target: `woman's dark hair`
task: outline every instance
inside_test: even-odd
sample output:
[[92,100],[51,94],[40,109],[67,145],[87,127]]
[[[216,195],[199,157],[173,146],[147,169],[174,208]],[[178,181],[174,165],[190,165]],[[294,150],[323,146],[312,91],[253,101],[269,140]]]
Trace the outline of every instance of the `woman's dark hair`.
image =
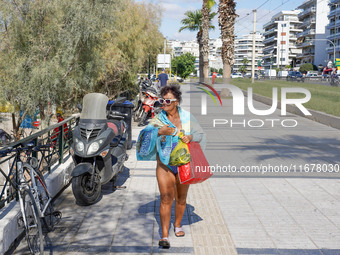
[[179,86],[173,85],[168,85],[170,86],[165,86],[161,89],[160,93],[162,97],[169,93],[172,93],[179,103],[181,103],[182,99],[182,92],[180,90]]

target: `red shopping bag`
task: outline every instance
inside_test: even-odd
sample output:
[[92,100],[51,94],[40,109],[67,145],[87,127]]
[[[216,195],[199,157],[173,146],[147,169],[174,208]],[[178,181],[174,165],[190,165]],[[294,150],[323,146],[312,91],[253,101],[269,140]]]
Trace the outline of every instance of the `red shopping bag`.
[[208,163],[199,143],[195,142],[190,142],[188,145],[190,151],[191,157],[191,161],[187,164],[178,167],[178,171],[180,183],[183,184],[194,184],[202,182],[206,180],[212,176],[212,174],[209,167],[209,163]]

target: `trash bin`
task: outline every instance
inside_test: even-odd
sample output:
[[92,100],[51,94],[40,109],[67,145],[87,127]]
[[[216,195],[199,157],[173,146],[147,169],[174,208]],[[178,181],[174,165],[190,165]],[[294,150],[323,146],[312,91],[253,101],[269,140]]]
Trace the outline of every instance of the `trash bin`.
[[128,138],[127,149],[131,149],[132,147],[132,111],[134,107],[133,103],[127,100],[124,101],[124,103],[113,103],[115,102],[114,100],[110,100],[108,103],[107,107],[107,111],[118,111],[118,112],[127,114],[128,115],[124,117],[124,121],[126,122],[127,126]]

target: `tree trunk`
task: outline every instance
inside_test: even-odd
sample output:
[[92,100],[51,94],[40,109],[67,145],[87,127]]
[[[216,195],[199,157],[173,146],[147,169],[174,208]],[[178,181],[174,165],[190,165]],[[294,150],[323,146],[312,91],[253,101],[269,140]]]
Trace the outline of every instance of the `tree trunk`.
[[39,107],[39,112],[41,120],[45,120],[46,116],[45,115],[44,109],[44,105],[40,104]]
[[[231,75],[231,66],[229,65],[223,65],[223,74],[222,79],[223,77],[223,82],[224,84],[228,84],[230,83]],[[226,74],[228,75],[225,75]]]
[[203,67],[203,76],[204,82],[208,82],[209,70],[209,36],[210,16],[210,12],[208,6],[208,0],[203,0],[202,13],[202,39]]
[[236,4],[234,0],[220,0],[218,12],[219,12],[219,16],[218,20],[221,31],[222,41],[222,50],[221,54],[223,63],[223,81],[226,82],[230,80],[231,74],[231,68],[234,63],[234,26],[236,17],[237,17],[235,9]]
[[199,80],[200,82],[204,82],[203,69],[203,49],[201,32],[198,32],[197,39],[199,46]]

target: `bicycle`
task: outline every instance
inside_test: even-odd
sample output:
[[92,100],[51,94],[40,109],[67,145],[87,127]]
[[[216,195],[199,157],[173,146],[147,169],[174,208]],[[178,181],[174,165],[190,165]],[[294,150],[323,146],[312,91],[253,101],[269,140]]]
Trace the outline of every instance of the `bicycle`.
[[332,75],[331,78],[330,85],[333,86],[334,86],[338,87],[340,83],[340,81],[338,75]]
[[[26,146],[28,147],[9,148],[0,151],[0,156],[2,157],[14,152],[15,152],[14,160],[8,176],[15,176],[11,173],[16,165],[16,177],[11,179],[16,179],[14,183],[11,182],[13,186],[17,191],[19,200],[20,208],[22,215],[18,219],[18,226],[25,229],[27,243],[31,254],[44,254],[44,244],[43,233],[51,231],[61,218],[61,211],[54,211],[52,203],[51,204],[52,199],[47,189],[45,180],[41,172],[38,170],[41,166],[42,160],[38,164],[38,159],[31,156],[33,151],[39,151],[44,152],[52,145],[43,145],[35,146],[31,143]],[[21,154],[25,152],[28,160],[25,162],[21,160]]]

